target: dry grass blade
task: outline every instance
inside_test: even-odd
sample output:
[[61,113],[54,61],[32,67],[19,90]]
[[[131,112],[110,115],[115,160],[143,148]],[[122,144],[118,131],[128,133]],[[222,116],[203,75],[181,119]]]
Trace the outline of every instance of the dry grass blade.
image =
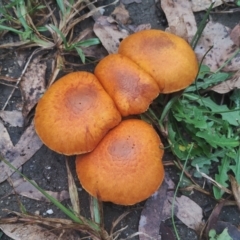
[[116,220],[112,222],[112,228],[111,226],[110,236],[115,236],[114,238],[114,240],[117,234],[118,236],[120,231],[121,233],[125,228],[126,230],[127,226],[121,229],[116,231],[115,233],[114,231],[115,227],[119,224],[122,219],[127,216],[130,212],[126,212],[122,214],[116,219]]
[[66,157],[65,159],[67,171],[68,179],[69,193],[72,206],[73,210],[76,214],[80,215],[80,204],[78,194],[77,188],[73,177],[69,166],[69,160],[72,161],[68,158],[70,157]]

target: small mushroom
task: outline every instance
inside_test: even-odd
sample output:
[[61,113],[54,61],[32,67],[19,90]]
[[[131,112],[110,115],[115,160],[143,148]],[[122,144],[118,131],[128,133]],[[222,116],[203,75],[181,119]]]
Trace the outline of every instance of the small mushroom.
[[124,39],[120,44],[118,52],[123,55],[129,58],[154,78],[157,82],[161,93],[169,93],[184,89],[194,81],[198,72],[198,62],[195,54],[188,43],[183,39],[175,35],[159,30],[144,30],[133,34]]
[[162,183],[164,176],[164,170],[162,160],[163,152],[164,154],[163,146],[158,135],[151,125],[139,119],[129,119],[123,121],[109,132],[92,152],[82,155],[77,156],[76,161],[76,169],[78,177],[84,189],[93,196],[98,198],[103,201],[109,201],[117,204],[126,205],[132,205],[146,199],[156,191]]
[[148,73],[143,70],[136,64],[128,58],[122,55],[118,54],[111,54],[106,57],[100,61],[98,65],[96,66],[94,74],[102,84],[104,88],[114,101],[116,105],[122,116],[126,116],[134,114],[139,114],[145,112],[148,108],[151,103],[158,95],[160,91],[158,85],[152,77]]
[[105,91],[97,79],[93,74],[86,72],[74,72],[64,76],[52,85],[46,92],[40,100],[37,106],[34,121],[36,131],[42,141],[51,149],[59,153],[67,155],[72,155],[85,153],[93,150],[106,134],[109,130],[118,125],[121,120],[121,116],[110,96]]

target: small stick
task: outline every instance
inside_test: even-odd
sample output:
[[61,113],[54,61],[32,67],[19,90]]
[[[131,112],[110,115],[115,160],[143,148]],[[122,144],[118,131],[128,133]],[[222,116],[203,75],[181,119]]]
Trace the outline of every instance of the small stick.
[[8,105],[9,101],[11,98],[14,92],[21,80],[26,71],[27,68],[33,56],[33,55],[42,50],[43,49],[39,49],[39,48],[35,50],[34,50],[28,59],[22,72],[19,78],[17,78],[17,81],[10,94],[8,97],[8,98],[3,107],[2,110],[5,110],[6,106]]

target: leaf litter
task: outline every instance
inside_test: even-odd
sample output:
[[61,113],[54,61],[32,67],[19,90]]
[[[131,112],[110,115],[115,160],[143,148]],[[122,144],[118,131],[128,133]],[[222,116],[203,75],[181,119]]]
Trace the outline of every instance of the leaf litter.
[[[139,238],[141,240],[145,240],[150,239],[145,236],[150,236],[154,239],[161,239],[159,232],[160,224],[171,217],[172,205],[173,198],[174,194],[173,189],[175,188],[174,184],[167,174],[164,181],[164,182],[157,192],[152,195],[147,201],[141,214],[139,225],[139,232],[146,234],[144,235],[140,235]],[[198,232],[204,226],[202,208],[189,198],[183,195],[180,197],[176,197],[174,207],[174,213],[176,217],[180,220],[188,227]]]

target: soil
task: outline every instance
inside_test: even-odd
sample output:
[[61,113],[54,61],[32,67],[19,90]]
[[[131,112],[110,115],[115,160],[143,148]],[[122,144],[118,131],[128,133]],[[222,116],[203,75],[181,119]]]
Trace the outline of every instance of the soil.
[[[31,179],[35,180],[39,186],[46,190],[55,191],[68,190],[66,167],[65,160],[63,156],[55,153],[44,146],[22,167],[22,172]],[[62,218],[67,218],[64,214],[56,208],[53,204],[40,201],[36,201],[22,196],[17,196],[13,194],[6,197],[5,196],[13,190],[7,181],[0,184],[0,217],[5,217],[8,215],[2,209],[8,209],[14,211],[19,211],[19,199],[28,211],[33,214],[37,211],[42,215],[47,217]],[[138,226],[139,218],[145,202],[129,207],[124,207],[108,203],[104,203],[104,214],[106,229],[109,230],[114,220],[126,211],[131,211],[121,222],[119,227],[128,226],[123,232],[121,237],[124,238],[138,231]],[[133,3],[125,6],[130,14],[132,23],[136,25],[144,23],[151,23],[152,28],[160,29],[164,29],[167,23],[163,13],[159,10],[159,4],[155,4],[155,0],[147,0],[140,3]],[[11,52],[0,59],[0,65],[2,66],[1,75],[9,74],[12,77],[18,77],[22,70],[17,63],[15,52]],[[240,22],[240,13],[230,14],[213,14],[211,15],[214,20],[222,23],[230,27],[234,26]],[[219,217],[223,220],[231,222],[236,225],[240,225],[240,214],[236,207],[226,207]],[[204,195],[195,191],[190,197],[206,211],[206,218],[210,213],[205,209],[212,209],[216,203]],[[90,216],[89,205],[89,195],[78,185],[82,214],[88,217]],[[196,233],[188,228],[179,221],[177,225],[181,239],[188,240],[192,240],[198,238]],[[12,110],[17,109],[22,100],[20,91],[16,90],[6,110]],[[13,144],[16,144],[25,128],[9,127],[8,130],[11,136]],[[4,85],[0,85],[0,109],[2,108],[12,89]],[[178,173],[175,168],[168,168],[166,170],[176,183],[178,180]],[[5,36],[4,41],[12,41],[13,36],[10,34]],[[78,182],[74,169],[74,161],[72,161],[72,171],[77,184]],[[105,12],[107,16],[112,11],[113,7],[109,7]],[[70,201],[66,200],[62,203],[66,206],[71,205]],[[3,235],[0,240],[9,240],[9,236]],[[200,21],[204,13],[199,13],[197,17]],[[54,211],[50,216],[46,211],[50,209]],[[172,158],[167,152],[165,159]],[[1,55],[7,53],[1,50]],[[137,236],[132,239],[138,239]],[[171,228],[171,223],[168,224]]]

